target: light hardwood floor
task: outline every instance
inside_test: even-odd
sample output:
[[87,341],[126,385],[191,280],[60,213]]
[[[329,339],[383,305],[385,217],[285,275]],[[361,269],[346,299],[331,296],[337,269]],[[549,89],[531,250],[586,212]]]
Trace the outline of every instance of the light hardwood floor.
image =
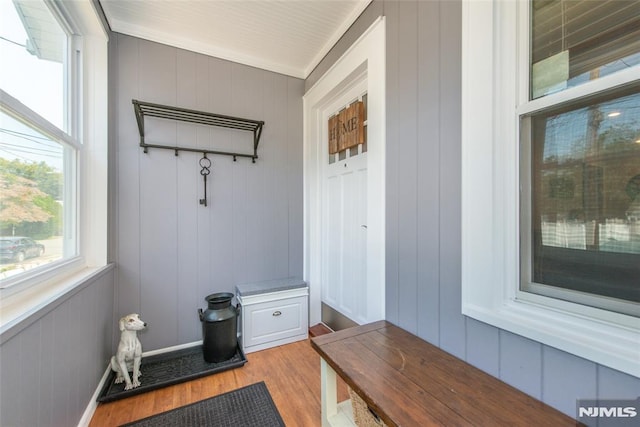
[[[321,425],[320,412],[320,356],[310,347],[309,339],[286,345],[248,354],[246,364],[239,368],[113,402],[98,405],[89,427],[116,426],[211,397],[257,382],[264,381],[287,427],[312,427]],[[340,383],[338,387],[339,401],[348,400],[348,395],[344,383]]]

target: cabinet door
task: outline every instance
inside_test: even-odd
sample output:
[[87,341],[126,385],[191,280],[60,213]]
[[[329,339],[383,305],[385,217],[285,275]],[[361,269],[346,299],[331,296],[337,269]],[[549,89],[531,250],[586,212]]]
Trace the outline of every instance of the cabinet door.
[[307,301],[306,297],[292,298],[261,303],[249,306],[244,306],[243,321],[244,328],[243,332],[244,346],[248,347],[288,338],[307,333]]

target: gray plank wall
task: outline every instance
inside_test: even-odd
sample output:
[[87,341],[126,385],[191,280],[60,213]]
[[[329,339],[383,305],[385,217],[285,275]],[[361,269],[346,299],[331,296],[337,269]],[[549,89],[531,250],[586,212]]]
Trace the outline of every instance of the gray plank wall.
[[310,88],[316,81],[377,16],[386,16],[387,47],[387,204],[386,315],[387,319],[573,417],[577,398],[636,398],[640,393],[640,379],[610,369],[460,315],[460,265],[461,257],[460,197],[461,139],[460,131],[461,59],[461,6],[459,1],[383,1],[375,0],[306,81],[306,89]]
[[[140,337],[145,351],[201,340],[201,329],[196,309],[205,306],[204,296],[215,292],[234,291],[235,284],[302,275],[302,98],[305,81],[119,34],[113,34],[112,64],[114,69],[116,148],[116,256],[118,265],[116,311],[118,316],[137,311],[150,326]],[[197,153],[181,153],[177,158],[172,151],[152,149],[145,155],[140,147],[132,99],[266,121],[256,163],[240,158],[234,163],[231,157],[210,156],[213,163],[208,183],[208,208],[198,204],[204,190]],[[253,134],[149,118],[145,124],[147,143],[251,152]]]
[[63,427],[77,425],[89,403],[112,355],[113,312],[115,269],[109,268],[71,293],[57,300],[2,336],[0,351],[0,425],[4,427],[53,426]]

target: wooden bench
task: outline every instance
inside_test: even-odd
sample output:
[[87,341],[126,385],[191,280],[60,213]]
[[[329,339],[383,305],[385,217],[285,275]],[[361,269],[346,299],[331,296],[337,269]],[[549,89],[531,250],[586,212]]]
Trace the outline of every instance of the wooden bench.
[[312,346],[321,356],[322,394],[322,426],[349,425],[336,402],[336,374],[340,376],[346,383],[387,426],[421,427],[431,425],[466,426],[575,426],[576,421],[560,412],[430,344],[385,320],[310,339]]

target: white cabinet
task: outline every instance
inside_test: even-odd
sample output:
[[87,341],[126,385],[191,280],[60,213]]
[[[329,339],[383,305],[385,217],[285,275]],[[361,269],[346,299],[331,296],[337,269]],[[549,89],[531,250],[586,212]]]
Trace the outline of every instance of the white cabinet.
[[244,353],[248,353],[301,340],[308,339],[308,287],[305,282],[299,279],[283,279],[271,281],[236,286],[236,297],[241,308],[240,317],[240,339]]

